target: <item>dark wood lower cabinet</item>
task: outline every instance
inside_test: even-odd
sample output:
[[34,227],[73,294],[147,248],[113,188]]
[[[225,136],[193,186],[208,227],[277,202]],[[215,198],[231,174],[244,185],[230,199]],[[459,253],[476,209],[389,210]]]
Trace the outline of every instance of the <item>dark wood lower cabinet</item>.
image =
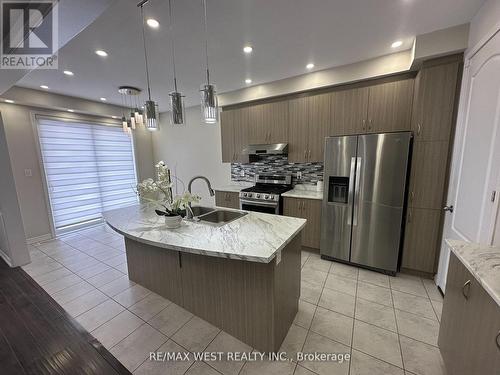
[[438,342],[449,375],[488,375],[498,374],[500,369],[500,307],[485,290],[454,254],[452,252],[450,260]]
[[283,215],[307,219],[307,224],[303,231],[302,246],[318,249],[320,248],[321,226],[321,214],[322,200],[285,197],[284,200],[284,206]]
[[220,191],[216,190],[215,192],[215,196],[216,206],[230,208],[239,209],[239,193],[235,192]]
[[174,302],[261,352],[278,351],[298,311],[298,302],[300,294],[301,234],[298,234],[281,252],[281,259],[278,263],[275,258],[269,263],[262,263],[193,254],[155,247],[126,239],[126,249],[129,272],[129,279]]

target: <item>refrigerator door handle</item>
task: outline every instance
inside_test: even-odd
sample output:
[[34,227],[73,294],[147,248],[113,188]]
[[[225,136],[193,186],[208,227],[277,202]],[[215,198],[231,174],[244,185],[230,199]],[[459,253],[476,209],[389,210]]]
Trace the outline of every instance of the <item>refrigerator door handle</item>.
[[[348,192],[348,203],[349,207],[352,204],[354,196],[354,183],[355,175],[356,163],[356,159],[355,157],[351,157],[351,162],[349,179]],[[347,225],[351,226],[352,224],[352,215],[349,213],[347,216]]]
[[361,168],[362,158],[357,156],[356,161],[356,174],[355,183],[354,196],[353,221],[353,225],[356,226],[358,221],[359,199],[359,190],[360,182]]

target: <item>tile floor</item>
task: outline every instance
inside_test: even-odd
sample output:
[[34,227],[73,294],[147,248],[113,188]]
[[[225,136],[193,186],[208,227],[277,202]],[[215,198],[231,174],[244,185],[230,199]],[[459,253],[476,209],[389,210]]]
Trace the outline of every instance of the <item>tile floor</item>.
[[105,226],[98,226],[29,247],[33,262],[23,268],[64,308],[134,374],[270,374],[417,375],[441,375],[446,373],[437,345],[442,298],[432,281],[406,275],[392,277],[321,259],[318,254],[303,251],[301,295],[298,314],[281,347],[293,358],[297,351],[351,353],[352,361],[339,364],[335,362],[249,362],[151,362],[147,359],[151,351],[252,351],[252,348],[171,302],[128,280],[126,258],[123,238]]

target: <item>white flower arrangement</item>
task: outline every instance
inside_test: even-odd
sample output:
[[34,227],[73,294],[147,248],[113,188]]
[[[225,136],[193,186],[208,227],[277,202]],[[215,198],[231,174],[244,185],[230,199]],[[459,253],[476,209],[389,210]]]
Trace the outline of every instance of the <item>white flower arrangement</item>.
[[[202,197],[185,192],[182,194],[174,197],[172,191],[172,185],[170,169],[168,167],[163,161],[159,161],[155,166],[156,170],[156,180],[149,178],[137,184],[137,193],[142,199],[162,206],[165,211],[155,210],[158,215],[167,216],[183,216],[190,203],[199,202]],[[154,199],[147,197],[155,193],[158,199]]]

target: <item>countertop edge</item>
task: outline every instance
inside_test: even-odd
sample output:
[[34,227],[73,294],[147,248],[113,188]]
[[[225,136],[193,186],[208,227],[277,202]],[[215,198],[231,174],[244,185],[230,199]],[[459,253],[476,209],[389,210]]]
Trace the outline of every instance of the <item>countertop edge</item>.
[[118,233],[129,239],[145,244],[169,250],[178,251],[194,254],[223,258],[227,259],[242,260],[261,263],[270,263],[275,258],[277,253],[280,251],[294,239],[306,225],[307,220],[303,219],[304,221],[300,227],[279,247],[275,251],[269,258],[250,256],[245,255],[240,257],[236,254],[229,254],[185,247],[175,246],[147,240],[126,233],[109,223],[107,219],[104,217],[105,223],[111,228]]
[[489,284],[482,276],[478,274],[476,270],[472,267],[468,260],[460,253],[458,248],[461,247],[470,245],[473,246],[481,246],[481,245],[458,240],[446,239],[445,241],[448,246],[451,250],[457,257],[460,261],[474,277],[476,280],[484,289],[497,304],[500,307],[500,296]]
[[[282,194],[282,196],[286,198],[297,198],[304,199],[319,200],[323,200],[323,192],[317,192],[318,196],[315,196],[311,193],[317,193],[315,192],[310,193],[310,195],[304,194],[303,192],[289,191]],[[321,196],[318,195],[321,194]]]

